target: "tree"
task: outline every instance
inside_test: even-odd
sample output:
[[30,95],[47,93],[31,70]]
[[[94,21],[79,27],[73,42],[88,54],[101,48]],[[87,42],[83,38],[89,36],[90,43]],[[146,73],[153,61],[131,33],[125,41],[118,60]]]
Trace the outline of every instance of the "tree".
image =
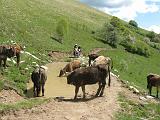
[[155,34],[152,30],[151,32],[149,32],[146,36],[150,38],[150,41],[154,42],[154,39],[156,35]]
[[111,24],[115,27],[119,27],[120,25],[120,19],[117,17],[113,16],[110,21],[110,25]]
[[130,20],[129,23],[129,25],[133,26],[137,28],[138,28],[138,25],[136,21],[132,20]]
[[118,39],[116,31],[115,30],[110,32],[109,31],[107,38],[106,38],[108,43],[113,47],[117,48]]
[[60,43],[64,43],[63,42],[64,37],[67,32],[67,26],[68,28],[66,20],[62,19],[60,20],[59,20],[57,24],[56,31],[58,38],[58,39]]

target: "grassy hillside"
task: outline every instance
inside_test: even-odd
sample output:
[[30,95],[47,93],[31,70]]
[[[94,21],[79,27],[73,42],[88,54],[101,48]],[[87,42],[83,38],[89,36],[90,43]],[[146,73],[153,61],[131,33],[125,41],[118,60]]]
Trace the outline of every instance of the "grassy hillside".
[[[40,60],[36,59],[30,55],[26,54],[21,54],[21,59],[23,62],[20,66],[20,68],[15,67],[12,62],[7,62],[10,67],[6,69],[1,68],[0,81],[0,89],[6,88],[18,90],[17,91],[22,94],[25,91],[27,82],[30,78],[30,74],[33,69],[33,66],[35,66],[35,62],[39,64],[45,64],[51,61],[47,54],[52,50],[57,50],[71,52],[75,43],[81,45],[83,53],[87,54],[92,49],[100,47],[107,48],[107,50],[100,53],[106,56],[110,56],[113,60],[114,66],[113,72],[116,74],[119,74],[121,79],[126,80],[133,84],[137,85],[140,89],[144,89],[146,92],[146,76],[149,72],[160,74],[160,61],[159,63],[160,53],[159,55],[160,44],[156,43],[157,46],[153,43],[148,44],[144,39],[148,33],[146,30],[139,28],[132,27],[122,20],[118,20],[119,22],[114,29],[118,34],[118,39],[117,48],[113,48],[106,43],[106,41],[99,40],[95,37],[94,33],[95,33],[104,27],[104,23],[109,23],[112,18],[112,16],[103,13],[78,2],[77,0],[0,0],[0,44],[11,44],[11,41],[14,41],[21,45],[26,47],[25,51],[27,51],[39,58]],[[136,40],[136,44],[128,44],[127,48],[128,47],[133,49],[132,53],[125,50],[125,44],[127,34]],[[143,48],[143,52],[149,51],[149,56],[142,56],[137,54]],[[127,112],[126,115],[118,117],[121,118],[128,118]],[[157,106],[155,105],[151,105],[152,107]],[[149,45],[152,44],[152,47]],[[134,51],[136,54],[133,54]],[[109,34],[112,38],[111,34]]]
[[[7,44],[12,43],[9,41],[14,41],[23,46],[27,46],[25,50],[36,56],[42,60],[37,60],[33,58],[28,57],[26,54],[22,54],[21,60],[24,60],[26,62],[21,65],[20,70],[14,67],[12,63],[9,63],[12,67],[7,68],[6,70],[2,70],[2,75],[1,79],[4,79],[0,83],[1,88],[5,87],[4,82],[8,86],[17,88],[23,91],[26,87],[26,83],[30,76],[30,73],[33,68],[30,66],[34,66],[35,61],[40,64],[44,64],[49,62],[48,51],[54,50],[67,51],[72,51],[73,45],[76,43],[82,46],[83,52],[87,54],[91,49],[99,47],[105,47],[108,49],[112,48],[103,42],[98,40],[93,36],[93,32],[101,29],[104,24],[105,23],[109,22],[112,16],[108,15],[82,4],[75,0],[67,0],[67,2],[64,0],[24,0],[26,1],[18,0],[1,0],[0,7],[0,44]],[[109,56],[113,59],[114,63],[114,67],[119,71],[118,74],[120,74],[121,78],[135,83],[145,89],[146,83],[145,77],[149,72],[153,72],[159,74],[159,64],[158,60],[159,56],[158,50],[153,49],[148,45],[146,45],[152,54],[149,58],[134,54],[129,53],[125,51],[123,46],[118,45],[117,49],[107,51],[102,53],[103,54]],[[120,19],[120,24],[116,25],[120,36],[125,38],[125,34],[129,33],[144,44],[146,44],[143,40],[146,35],[148,31],[141,29],[136,29]],[[62,35],[62,43],[58,42],[59,35]]]
[[[1,21],[0,25],[1,29],[0,33],[0,42],[8,40],[13,40],[22,44],[25,45],[27,50],[42,51],[43,53],[46,49],[51,50],[55,49],[56,50],[62,50],[66,51],[71,49],[75,43],[78,43],[88,50],[92,47],[104,46],[99,42],[95,41],[90,34],[91,30],[95,29],[101,26],[103,22],[107,20],[109,16],[108,16],[103,13],[97,11],[82,4],[76,1],[72,0],[67,0],[67,2],[64,0],[28,0],[24,1],[18,0],[14,1],[12,0],[4,1],[6,0],[1,0],[0,11],[0,21]],[[57,23],[61,20],[65,20],[67,27],[67,36],[65,36],[64,42],[65,43],[61,44],[50,38],[55,36],[55,34]],[[90,44],[86,45],[86,42],[90,42]]]
[[[64,0],[24,0],[26,1],[18,0],[1,0],[0,3],[0,44],[9,44],[14,41],[21,45],[26,47],[25,50],[36,56],[42,59],[39,61],[24,54],[21,55],[21,60],[25,61],[25,63],[21,64],[20,71],[15,67],[14,68],[13,63],[9,63],[12,67],[7,68],[6,70],[2,70],[3,77],[1,79],[4,81],[0,81],[1,88],[8,86],[15,89],[21,90],[25,90],[26,86],[26,83],[30,76],[30,73],[34,64],[32,62],[36,62],[40,64],[44,64],[48,62],[49,58],[46,56],[50,50],[55,50],[68,51],[72,51],[74,44],[76,43],[82,46],[83,52],[87,53],[90,50],[95,47],[105,47],[106,45],[96,40],[92,36],[91,31],[96,29],[102,26],[102,24],[110,17],[105,14],[88,7],[76,1],[72,0],[67,0],[67,2]],[[52,39],[57,37],[56,29],[60,21],[64,21],[66,26],[66,30],[64,34],[63,44],[59,43],[54,39]],[[29,71],[25,70],[29,68]]]

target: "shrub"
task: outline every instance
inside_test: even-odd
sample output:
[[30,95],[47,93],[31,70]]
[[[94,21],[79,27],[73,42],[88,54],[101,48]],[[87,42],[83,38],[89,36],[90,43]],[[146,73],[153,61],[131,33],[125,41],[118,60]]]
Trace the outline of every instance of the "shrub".
[[152,47],[158,50],[160,50],[160,43],[151,42],[147,43]]
[[66,34],[67,34],[68,25],[66,20],[62,19],[58,21],[56,29],[57,36],[60,43],[64,43],[63,42],[65,35]]
[[148,57],[150,56],[150,51],[148,45],[141,41],[137,40],[133,43],[128,36],[125,41],[124,39],[121,43],[122,47],[123,45],[127,51],[132,53],[137,54]]
[[113,47],[115,47],[116,49],[118,42],[118,35],[117,31],[113,25],[109,23],[105,23],[102,29],[98,31],[97,30],[96,38],[100,39],[104,42],[107,43]]
[[129,25],[131,25],[137,28],[138,28],[138,25],[136,21],[132,20],[130,20],[129,23]]

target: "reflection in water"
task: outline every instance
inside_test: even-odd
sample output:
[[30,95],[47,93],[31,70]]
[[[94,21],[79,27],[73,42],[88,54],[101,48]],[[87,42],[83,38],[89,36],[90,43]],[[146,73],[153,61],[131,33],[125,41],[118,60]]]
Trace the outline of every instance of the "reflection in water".
[[[57,62],[55,63],[50,63],[46,65],[48,67],[47,74],[47,78],[48,76],[45,86],[45,97],[73,97],[74,93],[74,86],[68,85],[66,79],[67,81],[66,77],[58,77],[60,69],[61,69],[68,63],[64,62]],[[33,97],[33,84],[30,79],[30,83],[28,85],[27,91],[27,95],[25,96],[29,97]]]

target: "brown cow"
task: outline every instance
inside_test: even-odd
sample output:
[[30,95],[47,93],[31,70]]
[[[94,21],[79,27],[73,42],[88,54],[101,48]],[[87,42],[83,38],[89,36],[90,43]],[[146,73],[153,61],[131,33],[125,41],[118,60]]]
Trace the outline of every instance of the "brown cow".
[[71,72],[76,69],[81,67],[81,63],[80,60],[76,60],[69,62],[64,68],[60,70],[59,77],[60,77],[65,74],[67,73],[65,72]]
[[108,74],[109,71],[108,71],[104,65],[99,65],[97,66],[92,66],[84,68],[79,68],[75,70],[70,74],[67,77],[67,84],[71,84],[75,86],[75,95],[74,99],[78,98],[77,97],[78,91],[79,91],[79,87],[81,87],[83,92],[83,98],[85,98],[85,85],[87,85],[96,84],[98,81],[99,87],[97,90],[96,97],[100,95],[101,97],[103,94],[106,83],[106,78]]
[[17,44],[10,46],[12,47],[14,52],[15,52],[14,56],[12,56],[12,57],[16,56],[17,60],[17,68],[19,66],[20,60],[20,53],[23,49],[23,47]]
[[160,85],[160,76],[155,74],[149,74],[147,77],[147,89],[149,89],[149,95],[151,95],[152,87],[153,86],[157,88],[157,93],[156,97],[158,98],[158,94],[159,90],[158,88]]
[[8,56],[10,58],[16,56],[17,60],[17,66],[19,66],[20,58],[20,51],[24,49],[19,45],[17,44],[15,45],[6,45],[0,46],[0,66],[1,64],[3,59],[4,63],[4,67],[6,67],[6,62]]
[[[112,58],[101,56],[97,57],[93,62],[93,66],[96,66],[102,64],[109,68],[110,70],[108,71],[112,71],[111,70],[113,67],[113,61],[110,59]],[[110,72],[109,73],[109,84],[108,84],[110,87],[111,79]]]

